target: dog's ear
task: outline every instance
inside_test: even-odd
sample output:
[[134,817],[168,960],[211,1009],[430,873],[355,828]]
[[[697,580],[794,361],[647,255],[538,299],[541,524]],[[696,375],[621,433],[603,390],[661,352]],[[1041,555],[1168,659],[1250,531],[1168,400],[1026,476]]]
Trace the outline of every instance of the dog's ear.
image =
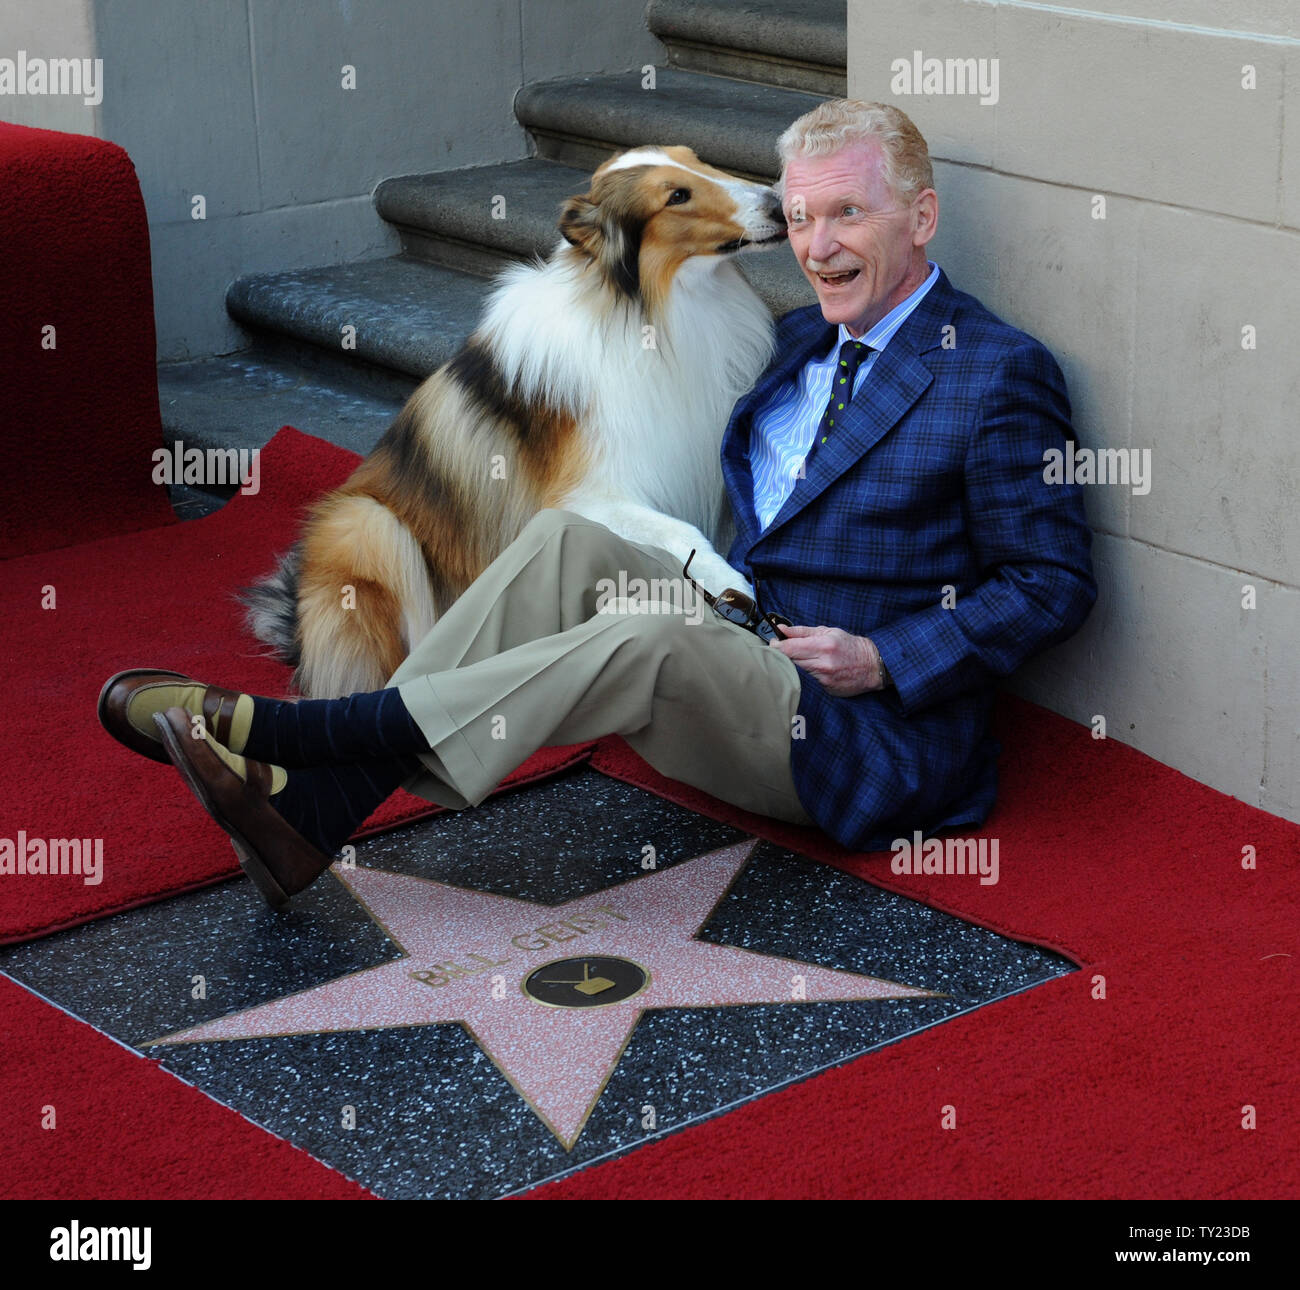
[[564,203],[559,220],[558,228],[564,238],[572,245],[580,247],[587,247],[593,237],[600,233],[599,207],[588,194],[571,197]]
[[631,299],[638,298],[640,287],[639,257],[641,240],[641,224],[634,207],[635,180],[621,175],[617,184],[601,184],[600,201],[596,200],[595,188],[591,193],[570,198],[564,205],[558,227],[566,240],[599,265],[604,277],[619,292]]

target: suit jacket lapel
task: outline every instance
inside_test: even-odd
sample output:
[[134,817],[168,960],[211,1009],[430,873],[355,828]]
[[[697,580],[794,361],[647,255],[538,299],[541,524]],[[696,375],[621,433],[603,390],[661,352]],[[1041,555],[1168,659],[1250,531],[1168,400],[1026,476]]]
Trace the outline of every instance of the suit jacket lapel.
[[800,328],[793,343],[787,343],[783,352],[777,355],[750,392],[741,398],[735,406],[723,437],[721,452],[723,473],[735,503],[733,507],[737,538],[743,540],[746,552],[758,536],[760,530],[753,503],[753,481],[749,458],[749,446],[753,411],[763,405],[815,355],[825,352],[833,337],[834,327],[824,321],[817,306],[808,309],[808,317],[800,322]]
[[870,386],[869,399],[865,390],[859,390],[850,405],[836,416],[836,424],[824,444],[815,444],[808,458],[804,477],[796,480],[794,488],[762,536],[766,537],[806,506],[857,461],[902,419],[933,379],[930,369],[914,354],[900,347],[895,349],[896,337],[875,361],[862,384]]
[[[943,324],[952,316],[956,296],[942,271],[934,285],[893,337],[859,383],[849,407],[837,415],[835,428],[824,444],[816,444],[808,459],[805,477],[801,477],[767,529],[759,535],[755,518],[752,540],[764,540],[798,513],[865,454],[906,415],[934,378],[920,354],[941,344]],[[749,514],[753,516],[752,487]]]

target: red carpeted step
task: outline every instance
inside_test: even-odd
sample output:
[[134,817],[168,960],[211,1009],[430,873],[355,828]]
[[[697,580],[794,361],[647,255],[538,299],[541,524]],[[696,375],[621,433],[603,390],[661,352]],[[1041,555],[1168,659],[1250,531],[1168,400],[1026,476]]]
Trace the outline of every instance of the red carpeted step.
[[0,123],[0,237],[5,271],[0,276],[0,350],[4,363],[4,388],[0,403],[0,447],[6,464],[0,491],[0,559],[176,522],[164,487],[153,483],[153,452],[161,446],[148,228],[134,168],[123,149],[99,139]]

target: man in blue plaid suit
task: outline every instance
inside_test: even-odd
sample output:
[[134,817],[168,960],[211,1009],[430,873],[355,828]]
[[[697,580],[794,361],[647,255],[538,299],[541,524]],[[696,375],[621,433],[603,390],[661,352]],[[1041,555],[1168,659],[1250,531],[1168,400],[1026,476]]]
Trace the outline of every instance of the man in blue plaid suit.
[[723,443],[723,470],[739,530],[727,558],[759,583],[762,608],[791,618],[790,639],[774,643],[803,674],[790,762],[800,801],[825,831],[855,850],[885,848],[900,834],[982,823],[995,799],[997,746],[988,731],[996,683],[1033,654],[1077,631],[1095,600],[1089,533],[1078,487],[1045,482],[1044,452],[1064,447],[1072,426],[1063,376],[1046,348],[955,289],[925,254],[939,214],[924,140],[904,114],[889,106],[838,101],[825,104],[795,123],[781,139],[783,201],[793,249],[820,302],[779,320],[775,360],[733,413]]
[[[748,810],[821,828],[850,849],[885,849],[900,835],[982,823],[995,799],[997,748],[988,731],[995,683],[1034,653],[1076,631],[1096,598],[1079,488],[1046,483],[1044,453],[1065,446],[1071,418],[1061,372],[1044,347],[953,288],[925,253],[939,216],[924,140],[901,112],[883,105],[831,101],[799,120],[782,136],[783,202],[792,247],[820,302],[779,320],[774,362],[733,411],[722,445],[722,471],[738,529],[728,559],[754,582],[763,610],[791,620],[784,639],[771,640],[721,616],[684,614],[664,598],[619,595],[604,605],[597,587],[614,579],[681,586],[681,557],[671,540],[635,540],[621,511],[618,533],[589,514],[543,509],[430,630],[382,690],[335,700],[284,702],[206,686],[174,673],[131,669],[108,680],[100,699],[100,719],[118,739],[153,760],[172,761],[208,812],[231,835],[246,871],[277,906],[320,874],[360,822],[399,785],[456,810],[479,803],[535,749],[619,733],[656,769]],[[662,534],[695,529],[650,511]]]

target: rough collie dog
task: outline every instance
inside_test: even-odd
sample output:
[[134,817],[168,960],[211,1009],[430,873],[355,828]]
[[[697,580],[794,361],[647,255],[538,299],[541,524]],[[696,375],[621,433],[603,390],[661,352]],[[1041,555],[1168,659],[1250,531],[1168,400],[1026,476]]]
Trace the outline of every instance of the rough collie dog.
[[713,548],[729,541],[733,524],[720,474],[720,442],[732,405],[751,387],[772,355],[772,319],[731,259],[743,249],[781,242],[787,234],[778,196],[770,188],[736,179],[702,162],[686,147],[640,147],[615,156],[595,170],[588,193],[566,201],[558,223],[562,240],[547,260],[511,267],[497,281],[480,324],[457,356],[425,380],[352,478],[313,507],[298,542],[275,572],[244,592],[250,628],[297,668],[293,684],[308,697],[333,697],[380,688],[451,603],[543,507],[569,509],[604,524],[629,540],[665,548],[682,560],[696,547],[691,574],[710,590],[750,587]]

